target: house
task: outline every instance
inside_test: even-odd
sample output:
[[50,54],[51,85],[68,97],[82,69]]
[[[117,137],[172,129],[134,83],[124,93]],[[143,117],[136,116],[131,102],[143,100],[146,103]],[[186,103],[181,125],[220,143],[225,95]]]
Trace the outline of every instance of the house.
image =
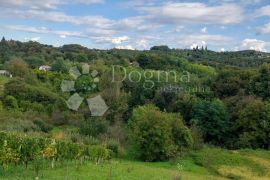
[[0,75],[5,76],[12,78],[12,75],[9,71],[5,70],[0,70]]
[[45,65],[43,65],[39,67],[39,70],[46,71],[50,71],[51,70],[51,66]]

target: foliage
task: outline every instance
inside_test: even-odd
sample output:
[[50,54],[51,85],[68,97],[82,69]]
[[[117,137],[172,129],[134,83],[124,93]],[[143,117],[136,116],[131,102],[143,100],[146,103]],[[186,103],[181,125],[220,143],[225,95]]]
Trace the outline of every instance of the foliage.
[[44,58],[43,58],[36,56],[30,56],[28,57],[27,57],[24,59],[27,64],[28,64],[30,68],[39,68],[40,66],[45,64],[45,62]]
[[270,130],[270,105],[269,103],[265,103],[258,99],[255,100],[245,105],[245,107],[238,112],[239,116],[236,122],[237,132],[238,130],[239,139],[237,143],[240,147],[255,148],[269,148],[270,144],[269,140]]
[[[269,83],[270,79],[269,54],[255,51],[223,52],[216,52],[197,47],[192,50],[184,49],[171,49],[167,46],[154,46],[149,50],[139,51],[121,50],[117,49],[105,50],[91,49],[74,44],[55,47],[33,42],[8,41],[3,38],[0,43],[0,68],[9,70],[16,78],[0,77],[0,100],[3,104],[1,111],[1,130],[40,134],[58,139],[55,146],[51,147],[51,141],[40,146],[36,144],[35,138],[26,141],[19,139],[22,143],[24,158],[20,159],[21,163],[26,164],[30,161],[40,162],[38,158],[42,158],[42,151],[47,151],[50,155],[56,148],[57,152],[49,160],[67,159],[72,160],[85,157],[83,150],[87,151],[83,145],[59,141],[63,139],[87,143],[87,138],[94,138],[108,143],[101,146],[112,150],[115,154],[120,153],[127,143],[127,135],[134,146],[133,150],[143,159],[149,161],[165,160],[177,155],[192,146],[196,149],[202,148],[204,142],[232,149],[241,148],[270,148],[269,141],[270,128],[269,123]],[[100,94],[110,108],[102,118],[89,118],[91,115],[85,101],[78,111],[70,111],[67,107],[66,102],[73,93],[61,91],[61,80],[74,80],[69,74],[69,67],[76,66],[81,70],[81,62],[89,63],[91,72],[97,69],[100,82],[94,81],[90,74],[84,74],[76,80],[75,88],[81,97],[87,98]],[[158,82],[158,75],[160,71],[174,71],[181,75],[188,71],[190,75],[190,83],[175,82],[171,77],[165,82]],[[112,65],[121,65],[126,71],[116,72],[115,77],[119,82],[112,82]],[[128,74],[135,71],[142,75],[140,82],[131,82]],[[38,71],[38,67],[44,64],[52,66],[52,71]],[[154,80],[155,86],[150,89],[145,89],[145,83]],[[161,90],[167,88],[172,85],[179,87],[180,91]],[[208,88],[207,92],[200,92],[192,91],[198,87]],[[98,86],[94,90],[89,91],[85,86],[93,86],[94,83]],[[150,71],[154,77],[148,78],[143,76]],[[117,142],[107,142],[108,137],[113,138]],[[129,134],[125,128],[129,119]],[[52,129],[60,129],[59,132],[50,133]],[[160,110],[155,107],[146,104],[154,103]],[[38,148],[37,153],[29,147]],[[183,124],[181,116],[187,127]],[[25,148],[30,150],[25,153]],[[20,147],[16,147],[14,152]]]
[[15,163],[19,163],[23,164],[27,166],[30,161],[39,160],[41,156],[42,158],[52,160],[52,168],[55,167],[53,163],[55,159],[64,160],[77,160],[84,156],[86,156],[98,163],[106,160],[111,157],[111,151],[106,148],[102,146],[90,146],[62,141],[57,141],[53,139],[38,138],[23,136],[25,137],[9,134],[2,132],[1,131],[0,136],[0,162],[3,167],[6,168],[11,164]]
[[12,96],[9,95],[5,97],[3,101],[4,105],[7,109],[17,109],[18,108],[18,104],[16,98]]
[[58,96],[53,92],[49,90],[45,87],[39,86],[35,86],[28,84],[27,84],[20,79],[15,79],[5,84],[5,90],[4,88],[5,95],[9,95],[15,97],[18,101],[23,100],[32,102],[36,102],[45,104],[49,103],[53,103],[57,100]]
[[230,124],[229,123],[228,114],[225,106],[222,101],[221,101],[217,99],[216,100],[210,101],[202,100],[200,101],[194,106],[192,116],[192,123],[193,123],[202,130],[203,135],[206,142],[210,142],[214,144],[222,145],[224,142],[229,129]]
[[69,69],[67,64],[64,60],[60,58],[61,59],[57,59],[52,65],[52,71],[60,72],[63,73],[67,73]]
[[146,105],[134,109],[132,116],[129,123],[130,131],[130,136],[129,134],[130,141],[134,144],[137,149],[139,157],[146,161],[153,161],[166,160],[171,157],[173,157],[183,148],[187,148],[191,147],[193,142],[191,135],[189,131],[182,122],[180,117],[174,114],[170,114],[164,113],[158,110],[159,109],[152,105]]
[[52,130],[53,127],[49,124],[43,121],[44,120],[37,119],[33,121],[34,124],[40,128],[40,130],[46,133],[47,133],[51,130]]
[[14,58],[10,60],[6,65],[7,70],[9,70],[13,76],[23,77],[29,73],[28,65],[21,59],[19,58]]
[[83,122],[80,127],[80,133],[84,135],[94,136],[95,137],[106,132],[108,127],[108,125],[106,121],[103,120],[105,119],[99,118],[90,118]]
[[252,80],[250,81],[248,91],[252,93],[250,94],[255,94],[259,96],[264,98],[265,99],[269,99],[270,97],[270,87],[269,83],[270,79],[270,65],[268,64],[263,64],[260,68],[258,74],[252,77]]
[[243,81],[237,71],[224,70],[220,72],[216,78],[212,86],[213,91],[215,92],[218,97],[223,98],[225,97],[237,95],[242,87],[243,89]]

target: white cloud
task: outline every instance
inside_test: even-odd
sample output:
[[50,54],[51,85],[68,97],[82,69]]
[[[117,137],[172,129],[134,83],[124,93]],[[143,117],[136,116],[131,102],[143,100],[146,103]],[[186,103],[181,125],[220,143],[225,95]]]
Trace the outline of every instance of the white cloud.
[[[27,11],[21,10],[15,10],[13,11],[5,10],[0,12],[0,17],[11,18],[11,17],[15,18],[28,19],[34,19],[53,22],[56,23],[68,23],[73,25],[80,26],[84,25],[84,30],[89,34],[97,36],[115,36],[116,33],[131,31],[135,31],[140,25],[143,21],[143,17],[137,16],[139,17],[134,17],[126,18],[118,20],[112,20],[105,18],[101,16],[71,16],[66,14],[62,12],[54,11],[50,11],[28,10]],[[150,27],[152,25],[149,25],[149,30],[151,30]]]
[[255,16],[257,17],[264,16],[270,16],[270,5],[269,5],[262,7],[255,12]]
[[177,44],[183,45],[186,47],[193,47],[200,46],[198,47],[209,45],[213,45],[211,46],[217,45],[221,45],[229,43],[233,40],[229,37],[224,36],[220,35],[201,34],[194,34],[192,35],[188,35],[180,37],[177,40]]
[[148,47],[148,41],[146,39],[142,39],[136,42],[136,46],[140,48],[138,49],[147,49]]
[[69,37],[85,38],[88,36],[80,32],[61,31],[57,31],[51,30],[45,27],[33,27],[18,25],[6,25],[4,26],[0,26],[2,28],[13,30],[27,32],[31,33],[48,34],[53,34],[63,38],[70,36]]
[[220,29],[224,30],[228,27],[225,26],[220,26]]
[[33,9],[42,10],[46,10],[57,9],[60,5],[69,4],[88,4],[86,5],[102,3],[105,1],[103,0],[64,0],[66,1],[60,0],[48,0],[44,1],[34,0],[0,0],[1,7],[10,7],[12,8],[17,7]]
[[226,48],[222,48],[218,51],[223,52],[227,51],[224,49]]
[[61,38],[66,38],[66,35],[63,34],[63,35],[58,36]]
[[267,24],[266,24],[263,26],[259,28],[258,27],[258,32],[264,34],[270,34],[270,23],[269,23]]
[[262,1],[260,0],[210,0],[211,3],[222,3],[220,4],[225,3],[238,3],[242,5],[247,5],[260,3]]
[[207,27],[203,27],[201,30],[202,33],[207,33],[208,31],[207,32]]
[[233,24],[241,22],[244,19],[243,10],[239,5],[235,4],[226,4],[211,6],[201,3],[166,3],[165,5],[159,6],[143,7],[139,9],[148,15],[148,18],[157,23],[166,24],[177,24],[185,22],[186,23],[195,23],[216,24]]
[[40,37],[35,37],[31,38],[31,41],[39,41],[40,39]]
[[190,49],[193,49],[199,47],[197,48],[206,47],[207,43],[205,41],[201,41],[201,42],[191,44],[190,47]]
[[103,3],[106,1],[104,0],[70,0],[67,2],[71,3],[82,4],[98,4]]
[[111,39],[111,42],[114,44],[120,44],[124,42],[129,40],[129,37],[127,36],[124,36],[120,37],[116,37]]
[[176,25],[175,32],[182,32],[185,28],[185,26],[181,25],[177,26]]
[[241,43],[240,47],[235,48],[238,50],[253,50],[266,52],[268,50],[266,49],[269,45],[269,43],[261,40],[253,39],[244,39]]
[[26,37],[25,36],[24,41],[33,41],[37,42],[42,38],[38,37],[34,37],[30,38]]
[[89,37],[94,40],[96,43],[101,44],[105,44],[116,45],[121,44],[125,42],[129,41],[130,38],[127,36],[112,37],[104,36],[100,36],[98,37],[94,36]]
[[124,49],[131,50],[135,50],[133,46],[129,45],[125,45],[123,46],[117,46],[114,48],[119,49]]

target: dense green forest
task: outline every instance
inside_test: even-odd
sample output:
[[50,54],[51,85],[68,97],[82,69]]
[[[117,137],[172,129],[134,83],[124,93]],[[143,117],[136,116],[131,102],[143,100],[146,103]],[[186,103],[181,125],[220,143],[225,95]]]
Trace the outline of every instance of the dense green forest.
[[[98,163],[113,158],[134,159],[151,162],[172,160],[186,155],[195,150],[201,150],[207,147],[216,147],[229,150],[250,149],[270,149],[270,54],[251,50],[232,52],[216,52],[209,50],[205,47],[198,47],[190,50],[186,49],[171,49],[166,46],[156,46],[146,51],[113,49],[109,50],[90,49],[74,44],[55,47],[34,42],[21,42],[2,38],[0,45],[0,69],[12,73],[12,78],[4,74],[0,74],[0,131],[0,161],[5,170],[14,164],[21,164],[26,165],[30,162],[35,162],[42,157],[53,162],[63,159],[68,160],[80,159],[80,161],[90,159]],[[87,100],[94,97],[101,97],[108,107],[102,116],[95,116]],[[69,100],[75,93],[82,99],[82,103],[72,110],[69,105]],[[63,81],[73,82],[74,89],[70,91],[63,91]],[[43,70],[39,68],[46,65],[51,69]],[[79,72],[78,76],[74,77],[74,68]]]

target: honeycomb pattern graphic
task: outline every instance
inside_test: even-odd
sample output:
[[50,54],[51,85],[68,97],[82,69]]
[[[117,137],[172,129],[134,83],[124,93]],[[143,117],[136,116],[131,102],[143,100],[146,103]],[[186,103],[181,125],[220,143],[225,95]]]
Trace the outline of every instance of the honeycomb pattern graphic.
[[[75,86],[75,82],[81,75],[89,75],[93,78],[93,82],[95,82],[90,86],[85,86],[83,87],[87,90],[93,90],[98,87],[97,86],[98,82],[99,82],[98,71],[94,70],[90,73],[89,65],[87,64],[83,64],[82,67],[82,72],[80,72],[78,68],[75,66],[70,68],[69,73],[75,80],[75,81],[69,80],[63,80],[61,83],[61,88],[62,92],[74,92],[74,94],[70,96],[66,103],[69,109],[74,110],[72,111],[77,111],[84,100],[84,98],[79,95],[76,91]],[[91,116],[103,116],[109,108],[103,98],[99,95],[97,95],[97,96],[86,99],[89,109],[91,113]]]

